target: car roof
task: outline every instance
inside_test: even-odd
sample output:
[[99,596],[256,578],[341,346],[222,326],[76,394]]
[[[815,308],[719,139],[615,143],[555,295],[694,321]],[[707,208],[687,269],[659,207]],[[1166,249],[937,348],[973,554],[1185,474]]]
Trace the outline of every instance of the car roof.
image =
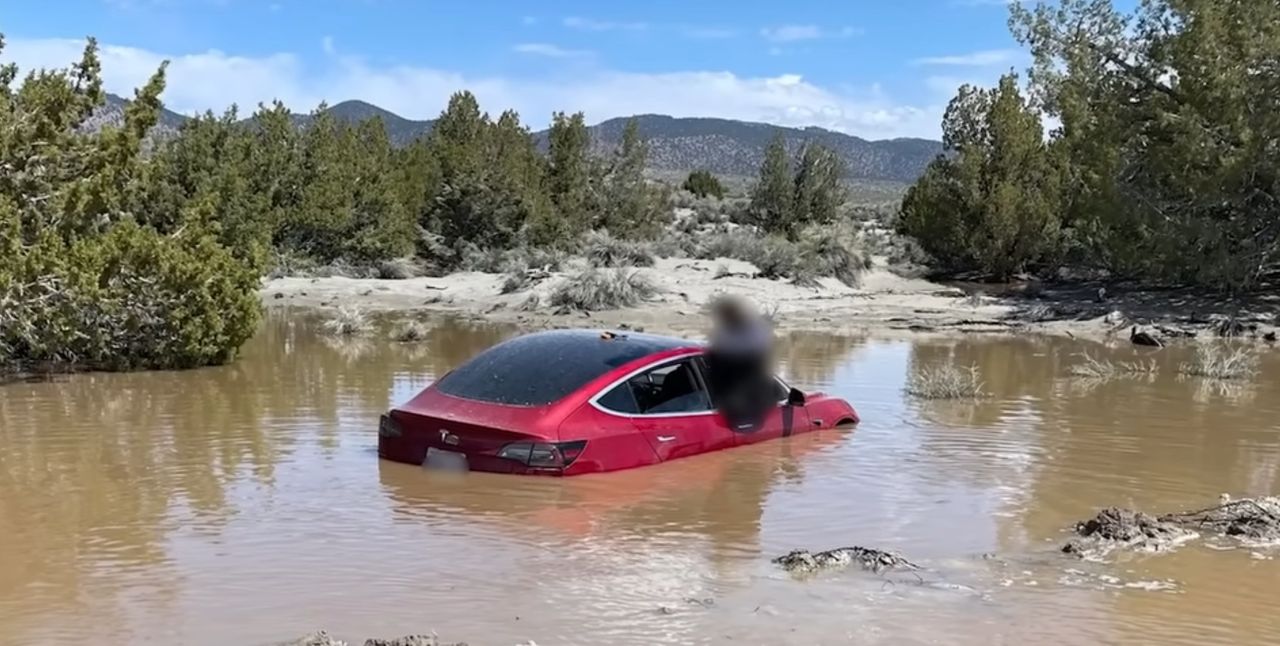
[[582,387],[594,379],[639,359],[676,351],[701,349],[702,343],[685,339],[622,330],[562,329],[528,333],[508,339],[485,350],[439,380],[437,389],[446,394],[492,403],[529,406],[549,404]]

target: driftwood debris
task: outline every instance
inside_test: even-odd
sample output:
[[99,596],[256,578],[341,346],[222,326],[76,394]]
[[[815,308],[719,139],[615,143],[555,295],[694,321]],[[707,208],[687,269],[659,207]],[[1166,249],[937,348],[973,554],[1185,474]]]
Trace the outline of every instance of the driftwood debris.
[[821,570],[840,569],[856,564],[866,570],[879,573],[889,570],[916,570],[920,568],[898,554],[875,549],[853,546],[812,553],[807,550],[794,550],[787,554],[773,559],[774,563],[781,565],[786,570],[794,574],[810,574]]
[[1093,518],[1076,524],[1074,537],[1063,546],[1062,552],[1083,557],[1100,556],[1116,549],[1157,552],[1168,551],[1182,544],[1205,536],[1226,537],[1257,541],[1280,541],[1280,497],[1245,498],[1233,500],[1225,496],[1221,503],[1213,507],[1154,516],[1138,511],[1113,507],[1102,510]]

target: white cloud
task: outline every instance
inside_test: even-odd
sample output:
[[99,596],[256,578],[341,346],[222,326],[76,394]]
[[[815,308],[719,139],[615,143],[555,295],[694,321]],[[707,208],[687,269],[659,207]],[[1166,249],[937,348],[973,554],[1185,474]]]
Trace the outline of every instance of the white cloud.
[[[324,100],[331,104],[356,97],[415,120],[435,117],[454,91],[470,89],[491,113],[514,107],[533,128],[545,127],[553,110],[584,111],[590,122],[641,113],[730,118],[795,126],[814,125],[874,139],[904,136],[937,137],[944,100],[930,100],[927,105],[905,105],[875,91],[825,87],[792,74],[769,77],[749,77],[723,71],[680,71],[640,73],[594,69],[552,70],[540,78],[472,76],[433,67],[372,65],[361,58],[340,54],[306,66],[297,56],[286,53],[251,57],[233,55],[219,51],[171,55],[103,43],[101,54],[105,86],[109,91],[129,97],[166,60],[170,60],[164,99],[169,108],[188,114],[209,109],[217,111],[235,102],[244,112],[277,98],[298,111],[310,109]],[[84,43],[78,40],[13,38],[2,55],[28,69],[35,67],[62,68],[79,59]]]
[[570,58],[591,56],[591,51],[566,49],[555,45],[547,43],[523,43],[514,46],[513,51],[525,54],[557,58]]
[[987,66],[1011,63],[1019,59],[1021,55],[1020,51],[1005,49],[972,52],[965,54],[940,56],[919,58],[912,62],[917,65],[970,66]]
[[833,31],[829,31],[815,25],[804,25],[792,24],[761,28],[761,35],[770,42],[782,43],[829,38],[845,38],[860,34],[862,30],[847,26]]
[[648,28],[648,24],[641,22],[626,22],[604,21],[575,16],[565,17],[563,21],[564,26],[574,29],[589,31],[642,31]]

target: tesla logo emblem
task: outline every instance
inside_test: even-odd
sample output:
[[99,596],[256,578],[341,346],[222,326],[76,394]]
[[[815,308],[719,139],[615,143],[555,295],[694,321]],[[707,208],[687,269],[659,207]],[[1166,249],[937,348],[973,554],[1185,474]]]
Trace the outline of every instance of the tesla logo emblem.
[[458,436],[444,429],[439,430],[440,441],[445,444],[455,446],[459,444],[459,440]]

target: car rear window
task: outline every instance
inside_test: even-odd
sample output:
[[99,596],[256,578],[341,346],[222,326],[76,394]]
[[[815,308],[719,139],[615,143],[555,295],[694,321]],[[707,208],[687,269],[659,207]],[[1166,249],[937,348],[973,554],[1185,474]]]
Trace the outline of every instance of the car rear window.
[[571,330],[535,333],[514,338],[487,349],[439,380],[436,387],[443,393],[461,398],[508,405],[535,406],[548,404],[567,396],[593,379],[617,367],[639,358],[665,350],[695,345],[689,342],[657,336],[628,334],[612,339],[603,339],[598,331]]

